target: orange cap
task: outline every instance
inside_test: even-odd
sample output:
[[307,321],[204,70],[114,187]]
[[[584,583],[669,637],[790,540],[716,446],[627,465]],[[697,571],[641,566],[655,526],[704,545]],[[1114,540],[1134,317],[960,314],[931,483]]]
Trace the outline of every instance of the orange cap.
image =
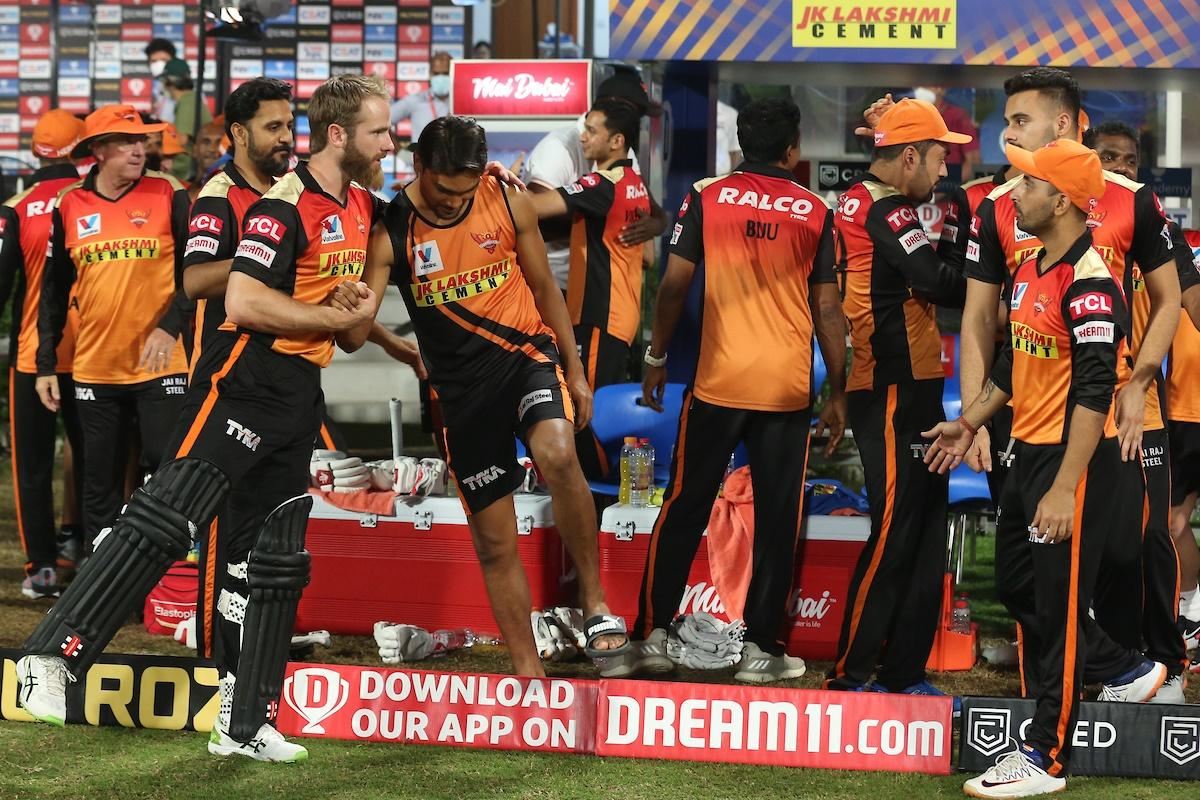
[[84,134],[85,123],[73,114],[63,109],[52,109],[42,116],[35,125],[32,136],[32,151],[37,157],[50,159],[69,157],[72,151]]
[[162,132],[162,157],[172,157],[184,153],[185,151],[180,140],[177,130],[174,125],[167,123]]
[[74,149],[74,157],[78,158],[89,154],[89,145],[97,139],[106,135],[121,134],[144,135],[164,130],[166,123],[150,124],[143,123],[139,114],[131,105],[116,104],[101,107],[87,116],[85,123],[85,132],[83,138]]
[[1035,178],[1049,182],[1060,192],[1068,196],[1071,202],[1086,213],[1093,210],[1099,198],[1103,196],[1106,186],[1098,154],[1080,143],[1067,139],[1059,139],[1031,152],[1010,144],[1006,146],[1006,155],[1011,164],[1022,172]]
[[1090,127],[1090,118],[1086,111],[1081,108],[1077,119],[1078,131],[1077,141],[1082,142],[1085,133]]
[[874,131],[874,143],[876,147],[915,143],[921,141],[932,140],[948,144],[966,144],[974,138],[970,135],[950,131],[940,113],[934,105],[928,102],[911,98],[905,98],[891,107],[879,120]]

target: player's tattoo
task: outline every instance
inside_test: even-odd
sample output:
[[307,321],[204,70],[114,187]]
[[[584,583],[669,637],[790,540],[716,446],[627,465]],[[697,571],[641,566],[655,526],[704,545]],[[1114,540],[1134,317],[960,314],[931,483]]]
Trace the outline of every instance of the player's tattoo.
[[991,396],[996,387],[993,381],[989,379],[983,388],[981,398],[982,403],[985,404],[991,399]]

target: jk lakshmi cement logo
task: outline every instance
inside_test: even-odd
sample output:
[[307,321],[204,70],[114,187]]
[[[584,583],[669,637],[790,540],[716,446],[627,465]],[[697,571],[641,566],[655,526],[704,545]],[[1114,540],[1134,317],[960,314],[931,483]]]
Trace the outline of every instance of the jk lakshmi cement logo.
[[822,2],[807,0],[793,0],[793,22],[792,45],[798,48],[815,48],[819,47],[948,49],[956,47],[957,0],[826,0]]

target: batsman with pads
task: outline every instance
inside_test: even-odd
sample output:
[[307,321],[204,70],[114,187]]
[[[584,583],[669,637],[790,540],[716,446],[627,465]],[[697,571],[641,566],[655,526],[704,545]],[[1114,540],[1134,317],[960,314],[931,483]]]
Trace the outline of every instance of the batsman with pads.
[[229,515],[263,520],[245,562],[232,565],[218,605],[221,646],[220,706],[207,749],[215,755],[237,754],[264,761],[298,761],[307,758],[306,748],[286,741],[268,720],[279,695],[298,599],[310,576],[304,536],[311,500],[305,495],[312,445],[321,423],[320,369],[331,360],[334,344],[350,352],[365,343],[388,275],[364,275],[367,243],[376,208],[372,194],[361,186],[381,177],[378,162],[393,150],[388,127],[389,94],[377,77],[338,76],[318,87],[309,106],[313,155],[250,207],[227,284],[225,336],[206,346],[197,364],[170,452],[174,455],[135,496],[74,582],[26,643],[27,655],[18,661],[19,701],[36,719],[61,725],[66,717],[65,685],[84,674],[116,630],[173,561],[183,557],[232,488],[252,482],[257,492],[234,492]]

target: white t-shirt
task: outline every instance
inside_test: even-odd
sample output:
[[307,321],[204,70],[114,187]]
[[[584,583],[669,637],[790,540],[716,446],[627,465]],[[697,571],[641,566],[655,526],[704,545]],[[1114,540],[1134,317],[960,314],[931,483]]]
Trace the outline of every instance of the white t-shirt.
[[737,110],[722,102],[718,102],[716,117],[716,136],[715,175],[723,175],[729,173],[733,167],[730,156],[730,152],[740,152],[740,146],[737,133]]
[[[544,136],[527,156],[525,163],[525,182],[537,183],[550,189],[571,185],[595,166],[584,157],[580,139],[584,126],[584,116],[580,116],[575,123],[551,131]],[[566,290],[569,267],[569,239],[547,242],[547,254],[551,270],[561,289]],[[632,151],[628,154],[633,162],[633,170],[640,171],[636,156]]]

